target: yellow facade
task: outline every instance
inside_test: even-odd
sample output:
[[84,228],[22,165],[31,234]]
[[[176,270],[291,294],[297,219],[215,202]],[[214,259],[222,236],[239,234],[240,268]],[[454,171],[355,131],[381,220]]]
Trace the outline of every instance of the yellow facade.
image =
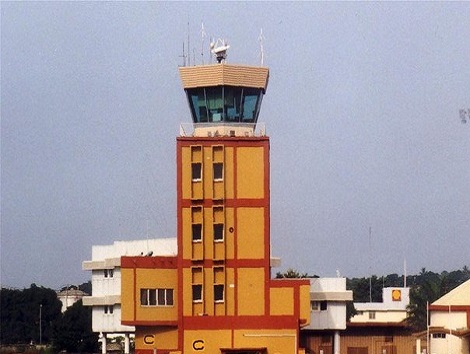
[[[299,329],[309,322],[310,285],[308,280],[271,280],[270,250],[269,137],[251,135],[245,126],[243,134],[237,135],[239,130],[233,130],[228,137],[214,134],[216,127],[206,136],[177,137],[177,224],[178,255],[172,259],[159,257],[122,257],[122,313],[123,323],[136,326],[136,354],[152,354],[155,348],[159,354],[294,354],[303,352],[299,347]],[[197,88],[188,93],[193,119],[203,123],[203,118],[212,123],[224,116],[224,125],[230,125],[230,119],[238,118],[237,129],[247,119],[256,122],[259,105],[247,103],[259,98],[267,86],[268,70],[229,66],[181,70],[185,89]],[[206,74],[212,70],[220,71],[224,87],[211,87],[213,76]],[[262,87],[247,84],[250,80],[250,74],[255,82],[263,82]],[[213,92],[220,92],[221,97],[212,97]],[[242,95],[238,102],[235,94]],[[206,106],[197,106],[203,101]],[[231,87],[237,83],[242,87]],[[209,83],[206,91],[205,80]]]

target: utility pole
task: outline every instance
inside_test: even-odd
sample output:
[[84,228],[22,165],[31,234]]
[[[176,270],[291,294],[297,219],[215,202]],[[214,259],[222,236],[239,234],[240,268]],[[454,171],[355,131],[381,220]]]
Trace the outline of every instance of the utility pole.
[[41,346],[42,344],[42,304],[40,304],[39,317],[39,342]]

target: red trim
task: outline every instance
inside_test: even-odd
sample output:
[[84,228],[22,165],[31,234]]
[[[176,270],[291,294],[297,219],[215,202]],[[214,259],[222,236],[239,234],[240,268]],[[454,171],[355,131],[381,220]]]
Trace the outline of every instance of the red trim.
[[347,327],[390,327],[407,328],[409,327],[404,320],[401,322],[349,322],[347,323]]
[[235,259],[217,260],[207,259],[199,261],[194,261],[190,259],[183,259],[182,262],[184,268],[188,268],[194,266],[201,266],[210,268],[215,266],[219,266],[222,264],[227,268],[265,268],[265,260],[260,258],[261,259]]
[[137,272],[135,267],[133,270],[133,317],[134,321],[136,321],[137,303],[137,298],[136,294],[137,290]]
[[[135,352],[135,354],[154,354],[154,350],[152,349],[136,349]],[[168,354],[171,352],[179,351],[176,349],[160,349],[160,347],[157,351],[158,354]]]
[[449,308],[450,310],[450,312],[457,311],[461,311],[465,312],[470,311],[470,305],[429,305],[429,309],[430,311],[449,312]]
[[264,206],[264,253],[265,275],[265,313],[267,316],[270,312],[270,281],[271,277],[270,270],[271,272],[270,261],[270,193],[270,175],[269,152],[269,139],[263,144],[264,160],[264,200],[263,198]]
[[[268,198],[264,198],[250,199],[252,198],[239,199],[233,198],[235,199],[224,199],[223,205],[226,207],[266,207],[268,202]],[[194,205],[201,206],[205,208],[210,208],[214,206],[220,206],[221,204],[220,200],[205,199],[201,200],[186,199],[182,199],[180,204],[182,208],[188,208]]]
[[298,327],[298,319],[294,316],[193,316],[184,317],[185,325],[184,330],[191,330],[232,329],[286,329],[291,328],[293,329]]
[[206,146],[214,145],[214,143],[231,147],[235,147],[240,146],[240,143],[247,147],[258,146],[260,141],[269,141],[269,137],[266,136],[262,137],[215,137],[217,138],[209,137],[176,137],[177,142],[180,146],[185,147],[192,145],[196,143]]
[[[184,293],[183,284],[183,251],[182,228],[182,145],[183,147],[182,141],[177,139],[177,247],[178,251],[177,255],[178,273],[178,287],[180,296],[177,296],[178,300],[178,322],[182,329],[184,328],[183,315],[183,291]],[[179,329],[178,334],[178,348],[182,349],[184,345],[183,331]]]
[[127,268],[130,269],[134,268],[155,269],[177,269],[177,260],[176,256],[174,257],[158,256],[153,257],[149,256],[121,256],[121,268],[123,269]]
[[178,325],[178,321],[151,321],[139,320],[135,320],[133,321],[121,321],[122,326],[123,325],[134,326],[158,326],[177,327]]
[[275,288],[291,287],[293,286],[298,287],[304,285],[310,285],[310,280],[308,279],[295,279],[291,278],[293,279],[271,279],[270,282],[270,287]]
[[[234,259],[238,259],[238,212],[237,208],[234,208],[234,225],[235,227],[233,241],[233,246]],[[238,190],[236,186],[238,182],[237,173],[236,174],[238,161],[237,149],[235,148],[233,151],[233,194],[236,201],[237,199],[237,194]],[[234,295],[234,315],[237,316],[238,314],[238,268],[233,266],[234,278],[234,284],[235,288]],[[232,347],[234,342],[234,331],[232,331]],[[228,262],[228,260],[225,261]]]

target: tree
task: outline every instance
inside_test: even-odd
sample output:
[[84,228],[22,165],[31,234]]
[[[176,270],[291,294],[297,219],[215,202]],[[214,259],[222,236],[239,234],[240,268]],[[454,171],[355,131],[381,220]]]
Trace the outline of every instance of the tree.
[[30,288],[21,290],[15,289],[8,289],[2,288],[0,291],[0,321],[2,325],[2,329],[0,332],[0,339],[1,343],[10,344],[25,344],[32,341],[38,343],[41,341],[46,344],[50,341],[52,334],[52,323],[61,315],[61,303],[58,299],[55,291],[51,289],[40,287],[35,284],[31,284]]
[[307,278],[309,274],[305,273],[300,273],[297,271],[291,268],[287,269],[284,273],[278,272],[276,273],[276,277],[277,279],[286,278]]
[[69,352],[81,353],[85,352],[92,353],[98,351],[98,334],[93,332],[92,331],[92,311],[91,307],[84,307],[81,299],[66,310],[62,317],[54,324],[54,337],[53,344],[56,351],[65,350]]

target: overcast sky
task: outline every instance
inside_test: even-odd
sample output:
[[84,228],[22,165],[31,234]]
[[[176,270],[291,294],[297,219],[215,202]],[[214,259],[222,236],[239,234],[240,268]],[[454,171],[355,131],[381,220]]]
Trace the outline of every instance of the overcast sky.
[[[254,65],[260,64],[259,34],[262,28],[265,63],[270,69],[270,78],[260,117],[271,140],[271,238],[273,255],[283,258],[280,271],[290,268],[322,276],[342,275],[349,277],[403,273],[405,259],[408,274],[416,274],[423,268],[438,272],[470,266],[470,124],[461,124],[458,110],[470,108],[470,2],[314,2],[223,2],[1,2],[1,286],[27,287],[32,283],[54,288],[88,281],[92,274],[81,270],[81,262],[91,259],[91,245],[110,244],[114,241],[176,236],[176,182],[175,141],[181,122],[190,122],[189,111],[178,74],[184,44],[188,53],[188,37],[192,62],[209,61],[209,37],[226,39],[231,46],[227,62]],[[201,22],[207,35],[202,43]]]

